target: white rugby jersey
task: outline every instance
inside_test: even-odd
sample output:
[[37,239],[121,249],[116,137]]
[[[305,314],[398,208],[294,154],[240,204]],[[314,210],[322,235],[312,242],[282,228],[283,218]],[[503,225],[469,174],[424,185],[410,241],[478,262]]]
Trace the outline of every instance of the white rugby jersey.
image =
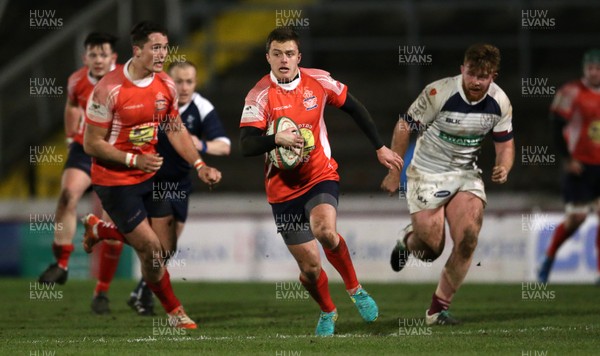
[[461,170],[477,170],[476,160],[483,140],[488,131],[493,130],[493,137],[496,142],[503,142],[512,139],[512,109],[509,99],[499,86],[492,82],[486,94],[479,102],[468,102],[462,87],[462,76],[445,78],[429,84],[412,104],[407,113],[406,121],[412,126],[415,122],[425,126],[425,130],[418,138],[412,162],[420,171],[431,173],[440,173]]

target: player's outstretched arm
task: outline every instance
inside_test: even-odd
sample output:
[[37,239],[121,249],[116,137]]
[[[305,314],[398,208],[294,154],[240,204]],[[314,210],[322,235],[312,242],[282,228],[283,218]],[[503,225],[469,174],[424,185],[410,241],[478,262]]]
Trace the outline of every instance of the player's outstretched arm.
[[[401,157],[404,156],[408,146],[410,137],[410,128],[407,122],[402,117],[396,124],[394,128],[391,145],[391,150]],[[390,169],[388,173],[381,183],[381,188],[391,196],[397,191],[399,190],[401,170]]]
[[221,172],[215,168],[207,166],[203,161],[198,152],[194,146],[191,136],[178,115],[177,117],[172,120],[165,132],[170,142],[178,154],[191,165],[193,165],[197,170],[199,179],[205,183],[211,185],[218,183],[221,179]]
[[227,156],[230,154],[231,146],[229,143],[223,140],[216,139],[212,140],[200,140],[196,135],[191,135],[192,140],[197,150],[201,152],[215,156]]
[[514,142],[514,138],[504,142],[495,142],[496,159],[495,164],[493,168],[492,175],[492,181],[496,183],[502,184],[506,182],[510,171],[512,167],[514,162],[515,151]]
[[194,144],[197,150],[202,154],[204,153],[216,156],[229,156],[231,149],[231,142],[227,135],[220,118],[215,109],[213,109],[203,117],[195,117],[190,133]]
[[389,169],[395,169],[400,171],[403,163],[402,158],[385,146],[378,132],[375,124],[369,113],[362,103],[361,103],[348,92],[345,103],[339,108],[341,109],[352,117],[359,127],[367,136],[376,150],[379,162],[385,167]]

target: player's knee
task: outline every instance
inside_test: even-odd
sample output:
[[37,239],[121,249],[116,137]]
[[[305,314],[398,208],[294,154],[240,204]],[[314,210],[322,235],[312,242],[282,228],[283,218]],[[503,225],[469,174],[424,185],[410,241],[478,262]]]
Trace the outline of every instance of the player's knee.
[[158,241],[148,241],[143,244],[140,247],[139,253],[142,264],[149,268],[153,269],[161,265],[162,258],[166,253],[162,249]]
[[79,198],[80,195],[75,192],[72,188],[66,187],[61,190],[61,191],[58,202],[59,207],[63,209],[75,209],[78,202]]
[[473,254],[477,245],[478,239],[477,233],[472,228],[467,228],[464,232],[463,238],[460,242],[458,247],[458,251],[460,255],[463,259],[470,259]]
[[308,281],[312,283],[312,282],[316,282],[319,276],[321,271],[321,267],[319,264],[309,263],[303,263],[300,267],[301,273],[303,278]]
[[312,231],[316,239],[321,243],[324,248],[330,249],[334,248],[337,244],[337,231],[330,227],[323,225],[317,225]]

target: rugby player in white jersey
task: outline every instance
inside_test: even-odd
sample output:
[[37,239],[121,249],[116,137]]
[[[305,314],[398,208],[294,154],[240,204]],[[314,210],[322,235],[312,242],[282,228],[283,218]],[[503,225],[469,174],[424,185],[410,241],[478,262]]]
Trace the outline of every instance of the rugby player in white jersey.
[[[501,184],[506,182],[514,161],[514,145],[512,129],[512,109],[509,99],[499,86],[494,83],[500,65],[500,51],[490,44],[477,44],[468,48],[465,54],[460,75],[442,79],[427,85],[422,92],[395,126],[391,148],[402,157],[407,149],[411,131],[420,131],[412,161],[407,170],[407,200],[412,223],[407,226],[392,253],[391,260],[392,268],[397,272],[403,268],[410,254],[424,261],[433,261],[442,254],[445,244],[445,222],[447,221],[453,244],[452,251],[443,269],[430,306],[426,313],[426,324],[452,325],[460,323],[447,312],[455,294],[463,282],[471,263],[481,226],[486,198],[480,169],[476,165],[477,157],[486,134],[492,130],[496,156],[491,176],[492,182]],[[398,171],[391,170],[382,182],[382,189],[392,194],[399,189],[400,177]]]

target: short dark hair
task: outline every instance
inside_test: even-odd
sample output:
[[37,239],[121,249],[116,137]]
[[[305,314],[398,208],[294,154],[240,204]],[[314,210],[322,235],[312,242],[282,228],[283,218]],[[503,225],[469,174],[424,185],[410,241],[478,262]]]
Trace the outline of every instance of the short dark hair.
[[131,38],[131,42],[133,46],[143,47],[148,40],[148,36],[153,33],[160,33],[167,37],[167,30],[163,26],[153,22],[149,21],[141,21],[135,25],[132,29],[130,33]]
[[182,69],[191,67],[197,70],[197,68],[195,64],[189,61],[175,61],[171,63],[168,69],[168,73],[170,74],[172,70],[173,70],[176,68],[182,68]]
[[116,42],[118,38],[112,34],[100,32],[93,32],[88,34],[84,41],[84,48],[91,47],[101,46],[107,42],[110,46],[112,51],[114,51]]
[[467,49],[464,56],[464,64],[468,63],[472,65],[476,68],[487,72],[491,74],[496,73],[500,68],[500,62],[501,58],[499,49],[491,44],[474,44]]
[[266,45],[266,52],[268,53],[270,49],[270,46],[273,41],[280,42],[295,41],[300,51],[300,45],[299,36],[293,28],[289,27],[277,27],[268,35]]

